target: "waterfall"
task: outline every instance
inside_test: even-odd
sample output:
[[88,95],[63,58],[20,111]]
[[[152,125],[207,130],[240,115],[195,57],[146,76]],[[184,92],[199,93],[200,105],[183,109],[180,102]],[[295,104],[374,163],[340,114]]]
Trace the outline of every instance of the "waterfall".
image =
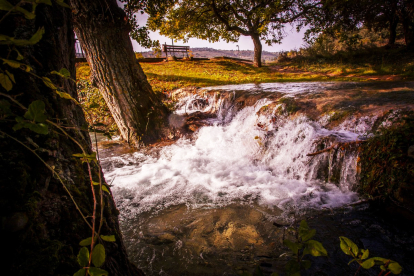
[[114,185],[112,189],[115,195],[118,207],[126,213],[133,215],[150,210],[160,210],[172,205],[185,204],[193,207],[206,206],[221,206],[234,202],[256,203],[286,210],[293,208],[333,208],[355,201],[359,198],[352,189],[356,181],[356,152],[348,151],[325,153],[310,158],[307,154],[318,151],[322,140],[326,147],[337,141],[344,142],[356,140],[360,134],[342,129],[334,130],[325,129],[322,123],[310,120],[304,115],[274,117],[276,112],[266,113],[260,112],[273,101],[262,97],[253,105],[239,108],[234,102],[234,93],[228,91],[219,96],[217,92],[210,92],[204,95],[192,95],[182,98],[177,104],[176,114],[190,114],[196,112],[208,112],[216,115],[208,121],[208,125],[197,130],[193,139],[181,139],[174,144],[164,147],[157,156],[147,155],[141,152],[106,158],[105,163],[105,178]]

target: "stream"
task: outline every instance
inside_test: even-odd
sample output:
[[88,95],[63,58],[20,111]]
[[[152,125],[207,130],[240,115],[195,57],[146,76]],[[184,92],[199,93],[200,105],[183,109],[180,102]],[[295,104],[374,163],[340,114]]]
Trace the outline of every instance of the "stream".
[[[318,231],[314,239],[322,242],[327,250],[329,257],[310,258],[314,265],[301,275],[353,275],[358,268],[356,263],[349,265],[350,257],[343,254],[339,246],[339,236],[346,236],[362,248],[368,248],[373,256],[390,258],[402,264],[404,275],[414,275],[414,236],[406,217],[395,214],[391,203],[367,203],[355,192],[358,181],[357,149],[351,148],[308,156],[338,143],[352,143],[366,139],[381,116],[359,102],[365,96],[381,90],[385,98],[384,103],[376,100],[377,109],[407,108],[407,104],[414,104],[414,82],[384,83],[304,83],[260,84],[232,85],[199,89],[197,93],[181,93],[177,99],[176,110],[170,120],[180,123],[185,116],[196,114],[209,114],[202,118],[202,125],[191,135],[184,136],[171,145],[136,151],[127,148],[119,141],[100,141],[99,147],[105,178],[110,185],[120,214],[120,223],[128,253],[132,261],[148,275],[240,275],[244,272],[252,273],[258,265],[266,276],[274,272],[283,273],[284,266],[289,259],[286,254],[288,250],[283,244],[283,239],[293,239],[293,233],[288,228],[292,223],[304,219]],[[335,113],[316,113],[322,100],[336,94],[352,95],[353,113],[335,125],[332,119]],[[377,267],[370,270],[361,270],[358,275],[378,275],[379,271]],[[301,104],[308,106],[307,112],[300,112]],[[393,91],[393,101],[388,99]],[[332,98],[334,105],[338,101]]]

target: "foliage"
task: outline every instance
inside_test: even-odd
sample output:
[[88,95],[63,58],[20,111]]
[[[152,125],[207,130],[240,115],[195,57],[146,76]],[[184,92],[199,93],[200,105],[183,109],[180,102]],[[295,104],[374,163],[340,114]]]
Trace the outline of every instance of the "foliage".
[[319,1],[302,0],[298,1],[291,1],[287,0],[277,1],[264,0],[248,1],[227,1],[205,0],[201,1],[189,0],[183,1],[175,1],[161,11],[150,15],[148,22],[149,27],[153,30],[159,30],[161,34],[179,40],[188,41],[189,38],[194,37],[215,42],[221,40],[237,42],[240,36],[250,36],[253,40],[255,47],[255,59],[254,63],[256,67],[261,67],[261,54],[262,48],[260,40],[264,40],[269,45],[280,42],[283,36],[283,30],[286,24],[298,21],[306,16],[310,16],[319,5]]
[[[34,100],[27,108],[16,100],[12,92],[16,81],[13,74],[13,70],[23,70],[27,76],[41,80],[44,85],[43,89],[48,89],[64,100],[70,100],[76,104],[80,104],[60,87],[53,82],[49,77],[37,75],[33,69],[25,63],[25,57],[19,52],[18,48],[37,44],[41,40],[45,30],[41,27],[27,40],[0,34],[0,45],[8,45],[10,51],[0,58],[3,62],[0,68],[0,84],[6,93],[0,92],[1,96],[7,100],[0,100],[0,120],[8,120],[12,116],[16,122],[12,129],[16,132],[26,128],[33,132],[32,137],[38,134],[48,135],[51,128],[55,132],[66,137],[74,142],[83,152],[72,156],[80,158],[82,162],[87,164],[93,198],[93,213],[91,217],[91,224],[78,205],[65,183],[67,181],[56,171],[54,166],[49,165],[37,152],[39,148],[30,136],[30,132],[22,135],[36,147],[33,149],[5,130],[0,130],[1,137],[7,137],[19,144],[33,154],[51,171],[53,176],[60,182],[86,224],[91,228],[92,236],[89,243],[82,240],[81,245],[90,246],[90,250],[86,247],[81,248],[77,257],[77,261],[82,268],[73,275],[89,275],[93,276],[108,275],[106,271],[100,268],[105,263],[105,248],[102,242],[115,242],[115,237],[99,235],[103,224],[103,191],[109,192],[108,188],[102,182],[101,170],[95,153],[88,154],[79,142],[65,131],[61,122],[48,118],[45,102],[41,100]],[[38,4],[52,5],[51,0],[21,1],[14,5],[5,0],[0,0],[0,9],[7,12],[0,20],[0,24],[8,15],[17,16],[23,15],[26,19],[31,20],[35,18]],[[66,80],[73,81],[68,70],[60,67],[59,71],[53,70],[49,75],[56,75]],[[91,164],[97,165],[99,182],[93,182]],[[100,199],[100,219],[99,224],[96,223],[97,217],[97,203]],[[62,0],[55,0],[55,3],[66,8],[71,8]],[[31,4],[32,12],[21,7],[22,3]],[[99,196],[98,200],[95,194],[95,186],[98,186]],[[12,52],[16,52],[15,59],[9,57]],[[17,107],[20,112],[12,111],[12,105],[15,111]],[[24,115],[14,114],[25,111]]]
[[152,40],[149,35],[149,30],[147,26],[139,26],[137,19],[137,13],[142,16],[144,13],[144,11],[151,15],[156,10],[163,10],[163,8],[170,4],[171,0],[120,0],[121,3],[125,3],[124,8],[129,20],[131,27],[130,37],[137,41],[142,47],[147,48],[155,48],[160,47],[159,40]]
[[387,122],[374,133],[375,135],[367,140],[361,147],[360,158],[359,163],[361,164],[360,183],[360,191],[371,196],[390,197],[396,198],[399,202],[404,202],[406,191],[412,189],[414,174],[414,158],[408,155],[409,147],[414,145],[414,113],[411,111],[405,114],[388,114],[389,118],[388,122],[392,122],[391,127],[387,127]]
[[308,40],[315,35],[317,36],[322,33],[337,36],[348,31],[354,31],[362,25],[366,26],[370,30],[378,31],[385,28],[389,30],[389,34],[388,41],[389,45],[393,45],[395,41],[396,29],[400,23],[403,27],[406,45],[408,46],[413,43],[414,35],[413,29],[414,23],[414,5],[412,1],[408,0],[336,0],[332,1],[323,1],[322,16],[318,17],[309,17],[307,23],[311,26],[307,31],[307,36]]
[[302,220],[298,228],[296,229],[291,229],[295,232],[296,240],[297,241],[283,240],[284,245],[288,247],[291,251],[291,258],[286,265],[285,268],[286,275],[298,276],[303,269],[308,270],[311,266],[311,261],[304,259],[308,254],[315,257],[324,256],[328,256],[327,251],[320,242],[312,239],[316,233],[316,230],[310,228],[305,220]]
[[357,262],[359,265],[359,267],[355,275],[356,275],[361,267],[365,269],[370,269],[375,265],[379,265],[381,270],[380,274],[387,273],[384,275],[388,275],[391,273],[395,275],[400,274],[402,270],[402,268],[397,262],[387,259],[379,257],[373,257],[368,259],[369,255],[369,249],[359,249],[357,245],[349,239],[344,236],[339,237],[340,241],[340,247],[343,252],[347,255],[351,256],[353,259],[348,263]]

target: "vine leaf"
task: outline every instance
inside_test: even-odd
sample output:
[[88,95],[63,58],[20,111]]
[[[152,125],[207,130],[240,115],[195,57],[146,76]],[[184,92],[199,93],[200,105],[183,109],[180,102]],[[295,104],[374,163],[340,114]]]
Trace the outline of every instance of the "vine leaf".
[[65,92],[61,92],[56,90],[55,91],[61,98],[68,99],[73,101],[77,104],[79,104],[77,100],[75,99],[69,94]]
[[37,100],[30,104],[28,110],[25,114],[24,116],[26,119],[34,121],[34,122],[43,123],[46,121],[47,117],[44,113],[45,111],[45,105],[43,101]]
[[6,116],[7,118],[7,116],[12,114],[10,107],[10,103],[9,102],[5,100],[1,100],[0,103],[0,114]]
[[100,236],[102,240],[109,242],[115,242],[116,240],[114,235],[106,236],[107,235],[102,235]]
[[371,259],[365,260],[362,264],[361,262],[361,266],[365,269],[369,269],[375,265],[375,261],[374,258],[369,258]]
[[109,195],[110,193],[110,192],[108,188],[107,189],[106,185],[102,185],[102,190],[108,193]]
[[91,276],[104,276],[108,275],[108,272],[102,269],[95,267],[90,267],[88,271]]
[[347,255],[353,256],[357,256],[358,252],[359,251],[358,246],[349,239],[343,236],[341,236],[339,237],[340,241],[340,246],[343,252]]
[[81,153],[77,154],[73,154],[74,157],[77,157],[81,158],[82,162],[87,162],[94,161],[98,160],[96,158],[96,154],[97,153],[93,152],[90,154],[85,154]]
[[369,251],[367,248],[366,250],[362,249],[361,252],[363,253],[361,257],[361,260],[364,260],[368,258],[369,256]]
[[13,83],[16,83],[14,76],[14,75],[7,70],[5,71],[8,76]]
[[55,74],[60,76],[64,78],[70,78],[70,73],[66,68],[62,68],[59,72],[55,71],[52,71],[51,74]]
[[0,10],[8,11],[12,9],[13,9],[14,6],[12,4],[5,0],[0,0]]
[[310,240],[306,242],[306,247],[304,250],[304,255],[309,254],[310,254],[315,257],[320,256],[327,256],[327,252],[326,250],[321,243],[315,240]]
[[82,247],[79,252],[78,256],[77,257],[78,262],[81,267],[84,267],[88,265],[89,261],[89,251],[87,247]]
[[6,91],[10,91],[12,89],[13,85],[11,79],[6,74],[2,73],[0,73],[0,82],[4,89],[6,89]]
[[46,77],[42,77],[42,79],[45,85],[54,90],[57,90],[57,88],[50,79]]
[[64,0],[55,0],[57,4],[58,4],[63,7],[67,8],[71,8],[68,4],[64,3]]
[[16,117],[15,119],[17,123],[12,129],[15,131],[16,131],[22,128],[27,128],[39,134],[44,134],[44,135],[48,134],[48,127],[46,124],[40,123],[35,123],[28,121],[25,120],[21,117]]
[[78,244],[82,246],[87,246],[91,245],[92,241],[92,237],[88,237],[90,238],[87,238],[83,240]]
[[283,244],[286,246],[296,255],[298,254],[298,250],[302,248],[302,244],[298,243],[295,243],[289,240],[285,240],[284,239]]
[[401,273],[402,272],[402,268],[399,264],[399,263],[391,261],[391,262],[388,266],[388,268],[391,272],[392,273],[396,275]]
[[86,272],[86,270],[82,268],[83,269],[78,270],[73,276],[85,276]]
[[20,68],[25,70],[26,72],[30,72],[32,69],[33,68],[25,64],[18,62],[14,60],[10,60],[2,58],[1,58],[3,61],[3,63],[8,65],[12,67],[13,68]]
[[104,264],[105,260],[105,249],[103,245],[101,244],[97,244],[94,248],[92,252],[92,261],[93,263],[96,267],[100,267]]

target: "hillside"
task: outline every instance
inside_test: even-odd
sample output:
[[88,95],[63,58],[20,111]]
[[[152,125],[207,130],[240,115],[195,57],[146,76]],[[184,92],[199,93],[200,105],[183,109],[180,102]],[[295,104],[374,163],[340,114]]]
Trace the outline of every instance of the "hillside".
[[[215,49],[207,47],[201,48],[190,48],[192,53],[194,57],[199,58],[210,58],[226,56],[229,57],[253,60],[254,51],[250,50],[239,50],[241,51],[233,50],[223,50]],[[262,54],[262,60],[269,61],[273,61],[279,54],[275,52],[271,52],[263,51]],[[155,57],[153,51],[143,51],[142,53],[144,57]],[[182,57],[182,53],[177,53],[177,57]],[[164,57],[164,52],[163,55]]]

